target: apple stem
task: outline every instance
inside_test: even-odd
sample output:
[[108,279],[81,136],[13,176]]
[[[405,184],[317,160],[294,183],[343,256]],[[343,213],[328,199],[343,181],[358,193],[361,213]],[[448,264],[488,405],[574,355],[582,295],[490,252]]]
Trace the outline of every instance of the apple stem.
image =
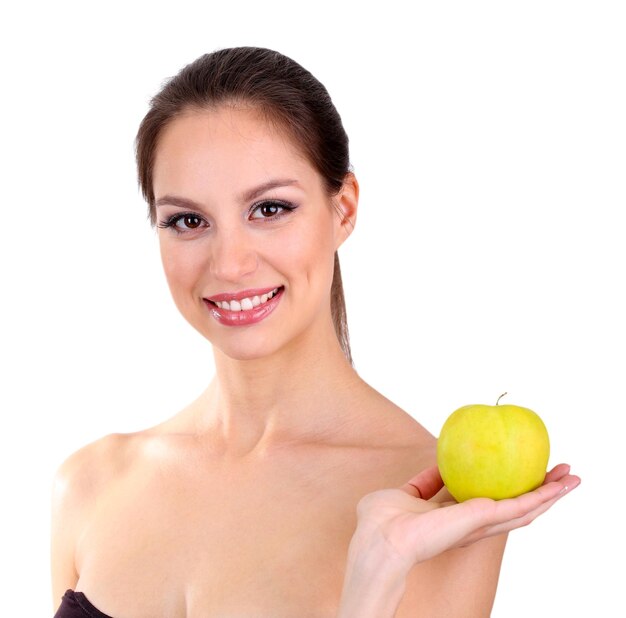
[[504,393],[500,395],[496,403],[496,407],[498,405],[501,398],[508,394],[509,393],[505,392]]

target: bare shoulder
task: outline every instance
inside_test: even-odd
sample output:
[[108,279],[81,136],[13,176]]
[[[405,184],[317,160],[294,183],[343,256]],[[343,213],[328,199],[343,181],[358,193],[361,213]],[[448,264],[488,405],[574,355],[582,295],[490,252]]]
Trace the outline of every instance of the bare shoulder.
[[76,536],[89,511],[93,509],[105,488],[128,469],[134,457],[136,434],[110,434],[84,446],[73,453],[60,465],[55,474],[52,490],[52,518],[53,548],[56,540],[62,539],[66,544],[70,536]]
[[60,465],[55,476],[53,490],[53,503],[84,503],[95,496],[101,488],[127,465],[131,454],[135,434],[110,434],[84,446],[73,453]]
[[422,459],[434,462],[436,455],[436,449],[437,439],[431,432],[418,421],[416,412],[409,413],[379,392],[368,385],[369,392],[368,401],[371,408],[374,421],[373,428],[380,439],[399,450],[406,450],[418,454]]
[[76,542],[90,513],[94,508],[105,487],[127,467],[133,450],[133,434],[112,434],[95,441],[81,448],[69,456],[56,471],[52,491],[51,526],[51,563],[53,606],[57,607],[63,593],[69,588],[73,588],[78,580],[78,570],[76,564]]

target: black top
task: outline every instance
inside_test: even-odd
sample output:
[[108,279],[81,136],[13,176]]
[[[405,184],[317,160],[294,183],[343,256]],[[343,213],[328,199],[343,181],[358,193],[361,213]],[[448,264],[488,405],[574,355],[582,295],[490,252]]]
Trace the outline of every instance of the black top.
[[113,618],[100,611],[91,604],[82,592],[78,592],[68,589],[64,595],[61,604],[53,618]]

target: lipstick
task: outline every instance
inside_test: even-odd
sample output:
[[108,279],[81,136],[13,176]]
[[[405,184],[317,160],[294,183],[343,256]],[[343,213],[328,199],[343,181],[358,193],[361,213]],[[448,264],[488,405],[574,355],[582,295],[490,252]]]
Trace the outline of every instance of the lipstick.
[[211,297],[203,299],[212,316],[221,324],[227,326],[245,326],[257,323],[266,318],[279,304],[284,292],[284,287],[279,286],[278,291],[272,298],[257,306],[247,310],[233,311],[219,307],[214,303],[234,300],[239,301],[244,298],[252,298],[255,296],[261,296],[270,292],[276,288],[270,288],[250,290],[245,290],[240,292],[219,294]]

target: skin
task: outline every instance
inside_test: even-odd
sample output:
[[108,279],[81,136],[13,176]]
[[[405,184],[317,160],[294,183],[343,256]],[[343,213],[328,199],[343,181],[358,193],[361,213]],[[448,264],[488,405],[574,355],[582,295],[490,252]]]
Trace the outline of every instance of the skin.
[[[501,525],[496,534],[484,534],[484,520],[471,520],[465,511],[457,514],[435,471],[436,441],[418,422],[363,381],[345,359],[334,332],[329,302],[334,253],[349,236],[356,221],[359,188],[355,176],[349,173],[341,191],[331,199],[325,193],[321,177],[286,136],[269,127],[252,109],[230,108],[189,112],[166,126],[158,146],[153,176],[159,223],[176,214],[192,212],[200,226],[184,229],[158,228],[163,266],[174,299],[182,315],[213,345],[216,373],[207,388],[186,408],[159,425],[140,432],[107,436],[73,454],[58,470],[53,497],[52,574],[54,608],[67,588],[83,591],[94,605],[111,616],[164,618],[264,616],[281,617],[392,616],[488,616],[493,602],[506,534],[513,526]],[[235,328],[218,324],[202,299],[225,291],[284,286],[284,295],[275,311],[259,324]],[[423,544],[424,530],[438,528],[435,512],[453,521],[473,521],[474,537],[457,539],[459,526],[450,524],[440,544]],[[298,182],[268,190],[250,201],[241,196],[275,177]],[[260,211],[257,204],[270,198],[298,206],[292,211]],[[193,209],[175,205],[171,196],[194,201]]]

